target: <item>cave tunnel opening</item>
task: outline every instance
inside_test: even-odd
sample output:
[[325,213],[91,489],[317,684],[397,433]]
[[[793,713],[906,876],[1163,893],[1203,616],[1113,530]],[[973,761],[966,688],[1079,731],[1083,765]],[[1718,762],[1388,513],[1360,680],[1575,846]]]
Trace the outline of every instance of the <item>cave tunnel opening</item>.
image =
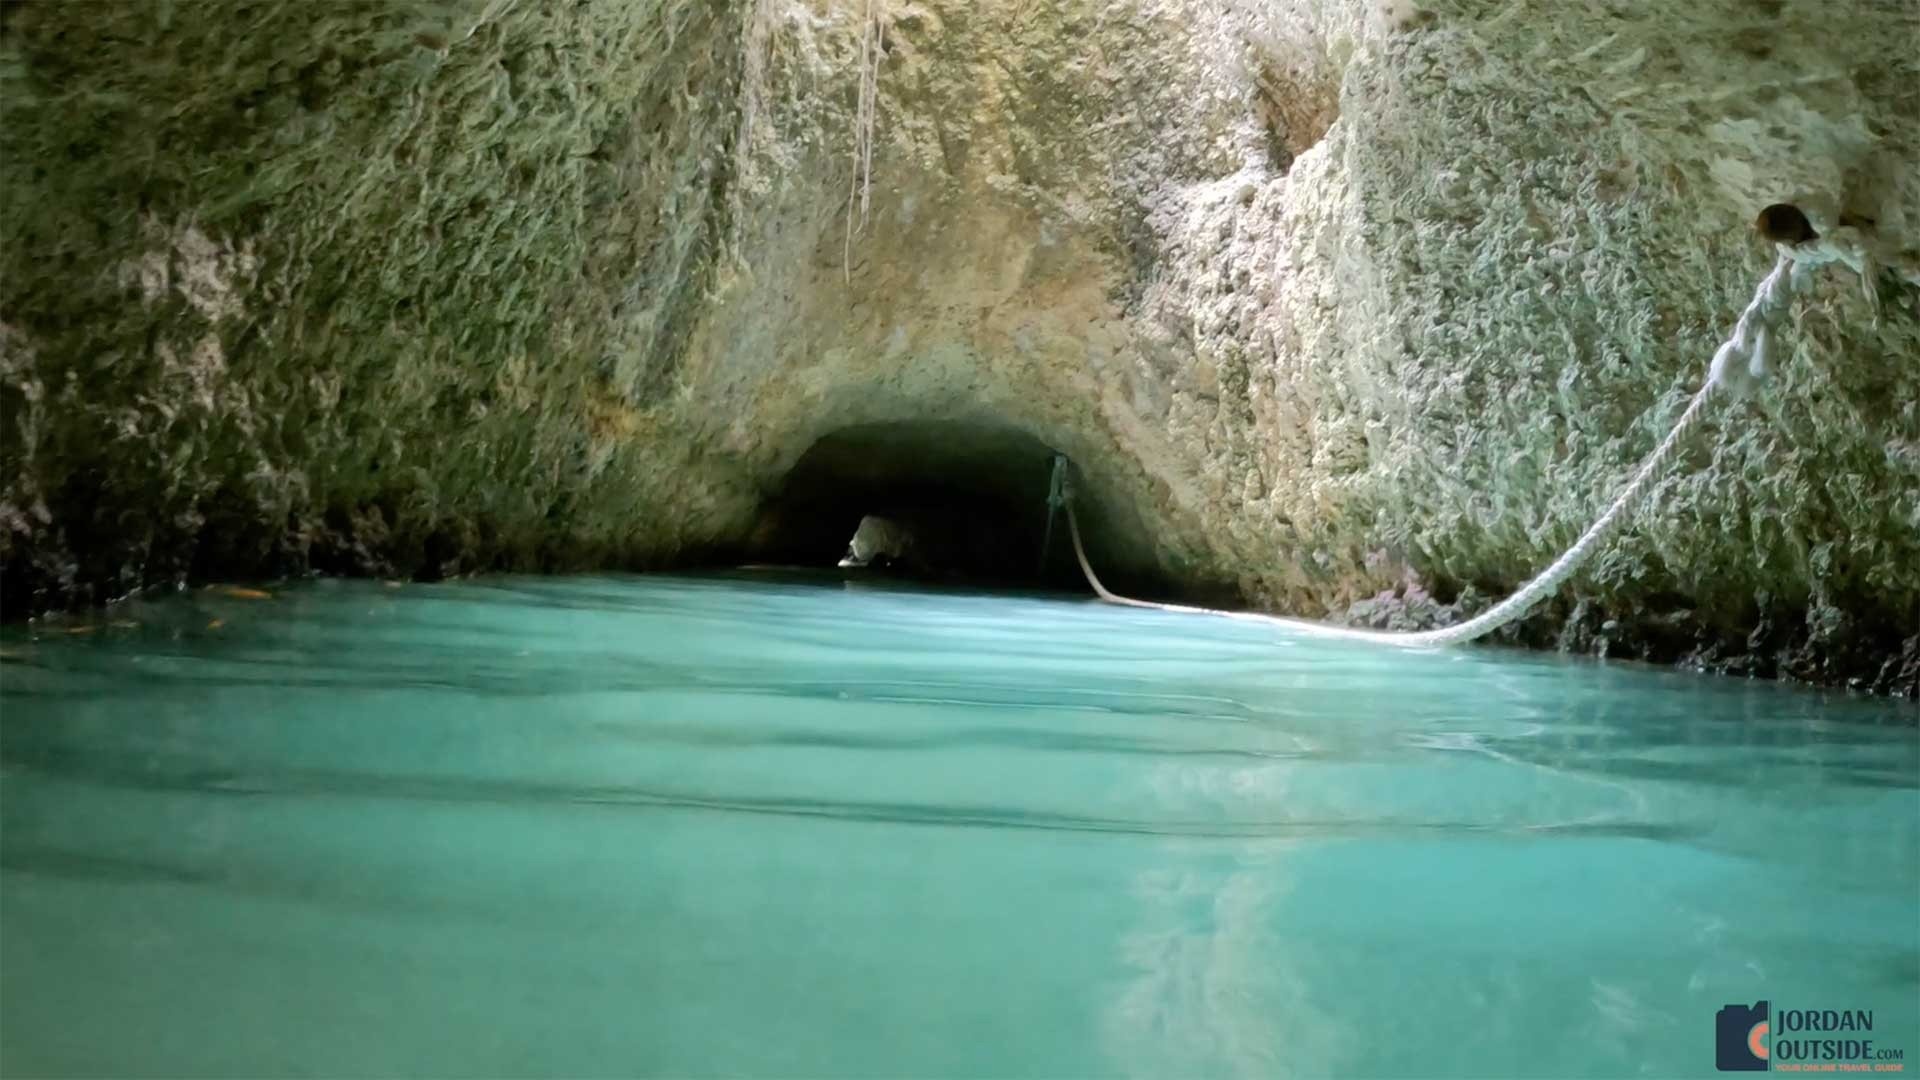
[[[881,572],[910,579],[990,587],[1089,591],[1074,559],[1065,514],[1058,515],[1049,531],[1047,499],[1056,450],[1015,426],[969,421],[920,421],[855,425],[839,429],[819,439],[796,463],[765,508],[752,543],[757,559],[791,565],[844,569],[850,573]],[[1109,547],[1097,533],[1110,515],[1077,483],[1076,506],[1088,535],[1089,557],[1097,562]]]

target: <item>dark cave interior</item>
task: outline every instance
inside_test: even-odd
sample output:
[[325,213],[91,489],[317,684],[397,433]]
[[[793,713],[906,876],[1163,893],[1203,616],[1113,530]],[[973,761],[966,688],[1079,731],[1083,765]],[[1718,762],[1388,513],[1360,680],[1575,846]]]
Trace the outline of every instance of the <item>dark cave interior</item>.
[[[803,566],[832,567],[848,554],[850,541],[865,516],[887,519],[905,549],[888,553],[889,573],[921,579],[997,587],[1087,590],[1074,561],[1065,515],[1055,518],[1049,538],[1048,492],[1055,450],[1035,436],[1012,426],[973,421],[925,421],[859,425],[841,428],[819,439],[797,462],[769,503],[752,543],[756,558]],[[1107,513],[1084,491],[1077,504],[1087,529],[1090,559],[1112,554],[1099,540]]]

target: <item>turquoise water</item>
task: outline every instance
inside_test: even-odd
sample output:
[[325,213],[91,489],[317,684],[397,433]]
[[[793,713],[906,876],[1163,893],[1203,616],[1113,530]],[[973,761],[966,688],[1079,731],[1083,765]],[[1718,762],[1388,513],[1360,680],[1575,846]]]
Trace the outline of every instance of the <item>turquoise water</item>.
[[1405,1076],[1714,1075],[1714,1013],[1729,1002],[1875,1010],[1875,1040],[1920,1062],[1920,709],[1752,683],[1477,649],[1430,655],[1299,638],[1270,627],[1052,598],[973,595],[744,574],[718,578],[508,579],[438,586],[319,582],[252,599],[205,591],[134,606],[88,634],[7,638],[0,674],[0,1070],[10,1076]]

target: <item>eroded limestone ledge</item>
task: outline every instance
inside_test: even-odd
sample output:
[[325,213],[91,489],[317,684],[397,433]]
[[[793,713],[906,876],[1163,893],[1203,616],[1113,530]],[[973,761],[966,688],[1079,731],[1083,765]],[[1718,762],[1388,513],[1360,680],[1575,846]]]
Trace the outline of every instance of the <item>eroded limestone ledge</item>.
[[[820,440],[850,429],[1009,430],[1070,455],[1084,472],[1099,557],[1137,588],[1216,594],[1279,610],[1409,625],[1504,594],[1573,540],[1675,417],[1771,256],[1745,227],[1760,206],[1792,198],[1826,221],[1864,221],[1893,261],[1920,255],[1920,14],[1902,0],[1685,4],[1125,0],[840,0],[554,5],[494,0],[462,4],[9,7],[0,14],[0,179],[6,199],[0,286],[0,549],[9,612],[98,600],[153,581],[318,570],[433,575],[493,567],[671,566],[778,550],[788,474]],[[1835,272],[1801,300],[1772,384],[1719,410],[1630,530],[1556,604],[1512,633],[1533,643],[1920,693],[1920,299],[1883,279],[1876,319],[1858,279]],[[864,18],[883,26],[867,213],[850,208]]]

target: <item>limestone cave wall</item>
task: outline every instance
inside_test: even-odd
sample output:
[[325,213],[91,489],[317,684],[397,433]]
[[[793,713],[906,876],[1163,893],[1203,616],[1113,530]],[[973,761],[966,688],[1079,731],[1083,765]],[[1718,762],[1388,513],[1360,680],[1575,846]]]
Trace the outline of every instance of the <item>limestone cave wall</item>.
[[[986,494],[1045,484],[1035,445],[1067,453],[1081,472],[1095,557],[1127,587],[1399,627],[1459,615],[1512,589],[1577,536],[1676,417],[1773,254],[1746,227],[1759,207],[1785,199],[1867,230],[1889,265],[1920,265],[1920,16],[1905,0],[1527,4],[1521,0],[739,0],[724,2],[477,0],[467,3],[0,6],[0,453],[0,582],[9,614],[91,602],[171,580],[327,571],[433,576],[493,568],[654,567],[780,554],[802,540],[790,485],[813,449],[886,430],[889,485],[1031,468],[1031,478],[981,479]],[[1920,694],[1920,294],[1891,273],[1869,283],[1835,270],[1799,299],[1775,377],[1750,399],[1720,405],[1634,523],[1560,599],[1507,635],[1525,643]]]

